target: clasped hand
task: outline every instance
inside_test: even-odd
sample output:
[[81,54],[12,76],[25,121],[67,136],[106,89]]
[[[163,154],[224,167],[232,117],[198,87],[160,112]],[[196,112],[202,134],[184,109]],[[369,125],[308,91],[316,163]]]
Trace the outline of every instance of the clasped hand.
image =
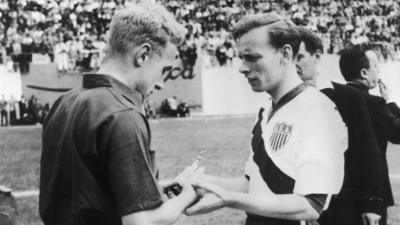
[[[204,167],[197,167],[196,165],[192,165],[187,167],[174,179],[170,181],[165,181],[159,183],[165,193],[164,189],[179,184],[182,190],[181,194],[185,192],[193,192],[194,196],[193,203],[186,209],[185,214],[188,215],[195,215],[207,213],[223,207],[228,204],[229,195],[229,191],[217,185],[207,182],[204,178]],[[167,192],[168,198],[172,198],[176,196],[171,192]]]

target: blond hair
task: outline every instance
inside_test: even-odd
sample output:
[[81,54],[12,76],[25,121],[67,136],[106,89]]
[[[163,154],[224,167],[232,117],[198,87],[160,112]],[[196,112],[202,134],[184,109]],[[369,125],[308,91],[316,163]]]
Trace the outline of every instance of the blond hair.
[[111,22],[108,38],[105,60],[117,56],[123,56],[130,50],[145,43],[149,43],[155,53],[160,54],[168,42],[177,45],[183,41],[184,29],[180,24],[178,24],[173,15],[166,10],[163,6],[153,3],[140,3],[138,4],[131,4],[129,7],[119,11],[115,14]]

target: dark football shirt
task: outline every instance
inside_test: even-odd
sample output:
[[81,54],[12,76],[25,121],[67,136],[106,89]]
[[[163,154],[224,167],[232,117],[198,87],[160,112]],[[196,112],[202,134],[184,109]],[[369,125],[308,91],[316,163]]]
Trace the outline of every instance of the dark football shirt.
[[162,204],[162,196],[155,178],[154,152],[150,151],[150,141],[151,137],[148,122],[142,113],[142,96],[119,81],[107,75],[87,74],[83,76],[83,86],[70,91],[59,98],[51,109],[44,123],[43,130],[43,143],[41,161],[39,211],[45,224],[77,224],[116,225],[121,224],[121,217],[138,211],[155,208]]

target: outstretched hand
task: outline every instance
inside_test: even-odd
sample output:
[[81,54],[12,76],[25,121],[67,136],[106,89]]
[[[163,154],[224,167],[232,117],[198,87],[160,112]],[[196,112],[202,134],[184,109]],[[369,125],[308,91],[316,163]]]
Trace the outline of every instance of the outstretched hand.
[[379,79],[378,84],[380,93],[383,98],[387,101],[391,100],[390,99],[391,94],[386,85],[380,80]]
[[199,197],[202,197],[199,201],[192,206],[186,210],[185,215],[195,215],[207,213],[223,207],[227,204],[229,197],[229,192],[223,188],[217,185],[205,182],[198,181],[192,185],[195,187]]
[[162,192],[166,194],[168,198],[172,198],[175,196],[179,195],[180,192],[184,189],[188,187],[193,188],[191,183],[193,183],[199,179],[204,173],[205,169],[204,167],[196,168],[189,166],[190,167],[186,167],[184,171],[179,174],[176,178],[168,180],[159,181],[158,183],[162,190]]
[[379,221],[381,217],[380,215],[373,213],[363,213],[362,215],[362,219],[363,225],[379,225]]

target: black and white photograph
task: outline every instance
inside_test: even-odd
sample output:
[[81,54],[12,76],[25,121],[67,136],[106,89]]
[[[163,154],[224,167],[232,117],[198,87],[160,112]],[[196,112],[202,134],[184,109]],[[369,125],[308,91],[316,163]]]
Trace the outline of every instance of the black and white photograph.
[[75,0],[0,0],[0,225],[400,225],[400,0]]

